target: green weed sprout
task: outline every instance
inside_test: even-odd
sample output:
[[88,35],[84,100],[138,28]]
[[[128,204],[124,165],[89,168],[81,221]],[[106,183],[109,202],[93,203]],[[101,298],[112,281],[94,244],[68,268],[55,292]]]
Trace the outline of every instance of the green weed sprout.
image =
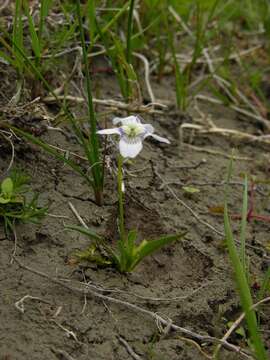
[[[19,221],[26,222],[37,223],[45,216],[47,212],[47,208],[43,207],[43,208],[38,207],[38,194],[30,194],[28,185],[29,181],[29,177],[25,175],[21,172],[17,170],[12,172],[10,176],[5,178],[1,183],[0,188],[0,218],[4,220],[5,229],[8,233],[8,230],[12,231],[14,226],[15,222]],[[31,198],[29,200],[29,194]]]
[[117,174],[118,190],[119,218],[119,238],[116,249],[107,245],[104,239],[90,230],[76,226],[67,226],[67,228],[78,231],[89,236],[89,238],[94,239],[96,243],[88,253],[90,259],[97,261],[97,257],[95,254],[95,248],[101,245],[108,255],[109,263],[113,264],[121,273],[131,272],[144,258],[164,246],[172,243],[182,238],[185,234],[183,233],[163,236],[153,240],[143,240],[138,246],[136,242],[138,235],[137,230],[132,230],[127,233],[125,228],[124,217],[124,194],[123,171],[123,163],[126,158],[134,158],[139,154],[143,147],[142,143],[144,139],[150,136],[161,142],[169,144],[168,140],[155,134],[153,126],[149,124],[143,124],[138,116],[129,116],[125,118],[115,118],[113,122],[115,126],[120,123],[122,126],[109,129],[99,130],[97,134],[104,135],[116,134],[120,136],[119,147],[120,154],[118,160],[118,176]]
[[[231,161],[228,173],[227,184],[225,191],[224,221],[225,233],[229,256],[233,267],[238,292],[240,297],[241,305],[246,316],[245,316],[248,329],[252,345],[252,350],[258,360],[264,360],[268,359],[261,337],[256,317],[256,313],[252,308],[253,303],[247,275],[245,258],[244,254],[245,244],[246,224],[247,214],[247,180],[245,180],[244,187],[242,218],[241,233],[240,237],[241,243],[240,255],[236,247],[230,222],[228,210],[228,186],[232,172],[232,161]],[[215,355],[215,360],[217,358],[218,349]]]

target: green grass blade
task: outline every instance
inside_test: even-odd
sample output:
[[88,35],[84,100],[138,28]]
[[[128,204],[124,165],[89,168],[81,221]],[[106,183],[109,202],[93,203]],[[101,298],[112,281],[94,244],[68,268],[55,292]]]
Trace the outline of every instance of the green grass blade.
[[28,1],[29,0],[25,1],[24,2],[24,8],[28,21],[30,35],[31,39],[31,43],[33,51],[38,62],[41,56],[40,45],[38,35],[35,29],[35,25],[31,15],[30,12]]
[[247,223],[248,203],[248,185],[247,176],[245,176],[244,183],[244,191],[243,196],[242,213],[241,224],[240,241],[241,245],[240,252],[240,257],[243,268],[246,272],[247,269],[246,260],[246,254],[245,256],[246,250],[245,246],[246,230]]
[[90,46],[93,47],[95,43],[94,43],[96,31],[96,21],[95,0],[88,0],[87,5],[87,9],[89,26],[90,42]]
[[39,23],[38,36],[40,48],[42,48],[42,41],[43,31],[45,23],[45,20],[49,13],[49,10],[52,3],[52,0],[41,0],[40,13],[40,19]]
[[17,60],[14,60],[8,55],[4,52],[0,50],[0,56],[6,63],[10,65],[14,68],[16,69],[18,66],[16,65],[18,65],[16,61]]
[[[240,259],[238,253],[234,240],[228,212],[227,198],[228,196],[228,188],[229,186],[227,181],[225,193],[224,218],[224,225],[226,240],[228,248],[229,255],[232,265],[234,272],[238,290],[242,307],[245,313],[246,317],[245,317],[252,342],[256,356],[257,360],[267,360],[267,356],[260,334],[257,322],[255,311],[251,309],[253,304],[251,294],[246,275],[245,269],[244,269]],[[232,170],[232,160],[230,163],[228,174],[228,180],[229,182],[231,176]]]
[[67,158],[54,149],[49,145],[36,137],[22,130],[12,126],[9,126],[14,132],[26,139],[33,144],[37,145],[40,147],[49,154],[53,156],[57,159],[64,162],[64,163],[68,165],[76,172],[84,178],[92,185],[92,181],[82,170],[75,162]]
[[91,164],[92,175],[94,180],[94,186],[97,192],[102,192],[103,184],[103,169],[101,165],[99,151],[99,143],[98,139],[96,121],[96,117],[93,104],[91,87],[91,83],[89,69],[84,33],[82,21],[81,8],[80,0],[76,0],[76,8],[79,27],[83,56],[83,60],[85,68],[86,80],[87,89],[88,109],[88,117],[90,129],[91,130],[90,134],[90,138],[91,150],[93,161]]
[[[29,66],[28,70],[31,74],[30,68],[32,71],[36,76],[45,86],[49,92],[55,99],[57,103],[61,108],[67,116],[71,124],[73,129],[80,140],[90,164],[94,164],[96,162],[92,155],[91,151],[89,148],[89,144],[87,144],[83,134],[74,117],[67,107],[64,105],[59,101],[57,96],[50,85],[45,78],[44,78],[39,69],[26,55],[23,50],[24,49],[19,49],[15,43],[16,47],[25,61],[25,63]],[[8,50],[12,51],[12,49],[5,43],[7,42],[3,42],[4,46],[7,45]],[[3,40],[0,36],[0,43]]]
[[177,105],[180,110],[185,111],[186,109],[186,101],[187,95],[186,82],[186,78],[185,80],[186,75],[182,72],[181,71],[179,64],[176,57],[175,47],[173,42],[173,38],[171,33],[169,29],[168,28],[168,33],[169,43],[171,50],[174,65],[175,77],[176,93],[176,97]]
[[131,50],[131,41],[133,25],[133,13],[135,1],[134,0],[130,0],[129,10],[128,17],[128,22],[127,37],[126,42],[127,40],[126,49],[126,57],[128,64],[131,64],[132,53]]
[[[123,7],[119,10],[111,20],[107,22],[105,26],[102,28],[101,29],[101,33],[104,34],[111,28],[122,15],[122,14],[126,12],[126,11],[129,6],[129,2],[126,2]],[[100,36],[98,33],[94,39],[94,43],[96,43]]]
[[84,235],[85,235],[91,239],[93,239],[99,241],[103,241],[103,238],[97,234],[97,233],[92,230],[91,229],[80,226],[74,225],[65,225],[65,229],[73,230],[79,232]]
[[263,299],[263,298],[267,292],[268,291],[270,291],[270,266],[269,266],[263,278],[263,283],[262,281],[261,289],[260,289],[258,297],[259,301]]
[[24,68],[19,66],[23,63],[23,62],[20,54],[17,49],[23,49],[23,32],[22,11],[22,0],[16,0],[15,7],[15,11],[13,24],[12,41],[13,50],[15,57],[15,59],[18,59],[18,65],[19,65],[18,69],[21,73],[23,69]]
[[118,50],[118,44],[119,40],[114,36],[110,33],[114,46],[110,48],[109,41],[109,34],[105,35],[100,28],[100,27],[96,19],[96,28],[108,55],[110,58],[111,62],[114,72],[116,75],[121,92],[122,95],[124,99],[128,99],[128,94],[126,86],[126,80],[124,74],[123,68],[118,60],[120,52]]

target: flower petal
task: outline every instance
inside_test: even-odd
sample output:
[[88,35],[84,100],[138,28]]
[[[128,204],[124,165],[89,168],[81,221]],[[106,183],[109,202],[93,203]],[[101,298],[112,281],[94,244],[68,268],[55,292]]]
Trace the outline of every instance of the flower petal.
[[145,131],[144,138],[153,134],[154,132],[154,127],[150,124],[143,124]]
[[141,123],[140,119],[136,116],[132,116],[134,115],[130,116],[129,116],[125,118],[114,118],[113,120],[113,124],[116,125],[120,123],[122,123],[122,125],[126,125],[135,124]]
[[149,134],[149,136],[151,136],[158,141],[161,142],[168,144],[170,144],[170,141],[167,139],[163,137],[159,136],[155,134]]
[[121,133],[119,129],[120,128],[111,128],[109,129],[98,130],[97,133],[97,134],[102,135],[106,135],[117,134],[121,135]]
[[142,149],[142,141],[140,137],[137,137],[132,139],[128,139],[128,138],[124,136],[125,137],[121,137],[119,144],[120,154],[125,158],[135,158],[139,153]]

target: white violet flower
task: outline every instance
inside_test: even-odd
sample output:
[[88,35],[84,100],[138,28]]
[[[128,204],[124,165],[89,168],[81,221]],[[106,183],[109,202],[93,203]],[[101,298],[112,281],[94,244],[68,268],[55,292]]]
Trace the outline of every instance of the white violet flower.
[[135,158],[143,148],[142,142],[146,137],[151,136],[158,141],[163,142],[168,144],[171,143],[167,139],[154,134],[154,127],[150,124],[142,124],[140,118],[137,116],[129,116],[125,118],[116,118],[112,121],[115,126],[121,122],[122,126],[115,128],[106,129],[97,131],[98,134],[103,135],[107,135],[116,134],[120,135],[120,139],[119,144],[120,154],[125,158]]

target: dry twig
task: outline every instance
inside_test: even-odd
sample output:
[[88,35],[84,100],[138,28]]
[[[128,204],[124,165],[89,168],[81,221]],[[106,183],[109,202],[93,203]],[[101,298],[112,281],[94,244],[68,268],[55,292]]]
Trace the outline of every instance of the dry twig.
[[[136,113],[147,113],[151,114],[155,113],[162,114],[164,109],[168,108],[166,105],[158,103],[150,103],[147,105],[140,105],[123,103],[123,102],[111,99],[99,99],[93,98],[93,103],[104,106],[109,107],[116,110],[123,110]],[[85,99],[83,97],[79,97],[68,95],[61,95],[57,96],[57,100],[63,100],[72,102],[80,104],[85,103]],[[48,96],[42,99],[46,103],[54,103],[57,101],[55,97]],[[161,109],[154,109],[155,106]]]
[[127,351],[131,356],[134,360],[142,360],[142,359],[139,355],[134,352],[134,351],[128,343],[123,337],[119,336],[118,335],[118,339],[121,344],[125,347]]

